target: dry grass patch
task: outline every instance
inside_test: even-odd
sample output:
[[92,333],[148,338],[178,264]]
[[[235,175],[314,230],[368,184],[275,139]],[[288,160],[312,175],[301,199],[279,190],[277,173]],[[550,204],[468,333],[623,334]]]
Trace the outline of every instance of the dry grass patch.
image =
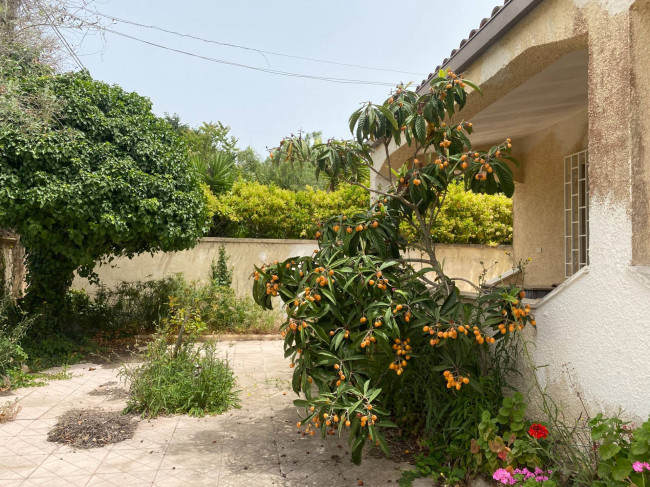
[[18,403],[18,398],[14,401],[8,401],[3,405],[0,406],[0,423],[4,423],[6,422],[13,421],[22,408]]
[[120,412],[108,412],[96,410],[73,409],[63,414],[48,435],[48,441],[60,443],[84,449],[104,446],[113,443],[117,443],[133,437],[139,420],[135,415],[125,415]]
[[101,385],[97,388],[89,392],[88,395],[93,396],[106,396],[109,400],[113,400],[128,399],[130,396],[129,391],[123,388],[117,386],[118,382],[109,382]]

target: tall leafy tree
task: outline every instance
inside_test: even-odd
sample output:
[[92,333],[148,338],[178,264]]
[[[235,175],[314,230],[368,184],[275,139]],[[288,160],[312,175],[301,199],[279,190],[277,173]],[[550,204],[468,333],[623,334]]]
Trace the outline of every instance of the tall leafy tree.
[[[470,142],[473,125],[458,114],[466,105],[468,86],[480,93],[478,86],[448,70],[439,72],[427,93],[419,94],[401,86],[382,104],[366,103],[348,119],[354,140],[333,140],[309,146],[299,137],[287,137],[274,152],[274,161],[310,165],[333,180],[345,180],[372,193],[370,208],[363,213],[340,215],[323,222],[316,233],[318,247],[311,256],[294,257],[255,269],[253,296],[259,305],[270,309],[280,296],[287,314],[283,327],[285,357],[292,358],[293,390],[306,396],[293,402],[305,412],[303,420],[297,424],[308,433],[334,434],[348,428],[351,459],[359,464],[367,440],[389,452],[380,428],[394,426],[389,417],[403,423],[408,411],[401,397],[423,397],[424,387],[444,398],[445,391],[456,393],[469,384],[480,393],[482,380],[499,391],[502,385],[497,365],[513,351],[507,347],[525,326],[536,324],[529,307],[521,303],[526,293],[511,285],[489,290],[465,278],[446,275],[436,249],[435,230],[449,192],[460,184],[473,193],[512,195],[515,189],[510,164],[518,164],[511,154],[511,139],[485,150],[473,150]],[[404,164],[396,166],[388,150],[390,144],[401,145],[403,140],[413,156]],[[375,167],[371,152],[373,145],[387,152],[388,179]],[[476,299],[468,303],[455,285],[459,280],[471,284],[477,292]],[[362,179],[369,170],[384,178],[380,187],[368,187]],[[405,256],[406,249],[415,249],[421,255]],[[433,371],[442,373],[437,378],[425,379]],[[434,405],[444,412],[444,399]],[[421,409],[416,415],[429,414]]]
[[208,219],[204,194],[178,135],[165,120],[154,116],[150,101],[140,95],[94,80],[85,72],[57,75],[35,62],[27,63],[6,58],[2,60],[0,84],[14,98],[0,97],[0,227],[13,228],[19,233],[27,253],[28,289],[26,300],[29,305],[60,304],[72,281],[74,272],[92,277],[96,261],[118,255],[132,256],[144,252],[180,250],[191,247],[206,230]]

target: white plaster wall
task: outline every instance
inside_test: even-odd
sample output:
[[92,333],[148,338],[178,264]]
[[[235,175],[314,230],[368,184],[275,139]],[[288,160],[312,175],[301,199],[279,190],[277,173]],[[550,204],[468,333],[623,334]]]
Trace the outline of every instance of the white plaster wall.
[[[179,273],[183,274],[188,281],[206,281],[210,277],[212,261],[217,262],[219,255],[219,246],[224,245],[227,254],[230,258],[228,263],[233,271],[233,287],[239,295],[250,295],[252,283],[250,278],[255,266],[276,261],[282,261],[290,257],[310,255],[318,246],[314,240],[248,239],[217,238],[204,238],[193,248],[186,251],[138,255],[132,259],[122,258],[115,259],[112,263],[95,267],[103,286],[111,288],[124,281],[128,282],[154,280]],[[74,289],[83,289],[92,294],[96,289],[85,279],[76,277],[73,283]]]
[[[512,246],[506,245],[491,247],[483,245],[461,244],[442,244],[436,246],[436,257],[440,262],[446,275],[451,278],[462,278],[467,279],[476,285],[480,284],[482,273],[487,270],[482,280],[487,281],[500,277],[513,268],[513,262],[508,254],[512,254],[513,250]],[[475,289],[468,283],[456,280],[456,285],[462,292],[475,293]],[[420,251],[410,250],[405,256],[412,258],[427,258]],[[426,266],[415,262],[414,266],[417,270]],[[435,275],[431,273],[430,277],[435,279]]]
[[[123,281],[127,282],[153,280],[180,273],[189,281],[206,281],[210,276],[212,262],[218,260],[220,246],[224,245],[233,273],[233,287],[239,295],[251,295],[251,275],[254,270],[254,266],[284,260],[290,257],[311,255],[318,246],[317,242],[311,240],[204,238],[192,249],[179,252],[148,254],[137,256],[132,259],[118,258],[110,264],[102,265],[95,268],[103,285],[111,289]],[[512,252],[512,246],[491,247],[479,245],[438,245],[437,250],[438,259],[443,262],[445,271],[452,277],[463,277],[477,283],[483,269],[481,261],[490,269],[485,279],[493,279],[511,268],[511,262],[504,252]],[[74,289],[83,289],[92,294],[96,288],[85,279],[76,277],[73,283]],[[458,287],[465,291],[473,291],[467,284],[459,282]]]
[[631,229],[630,220],[623,206],[592,199],[590,210],[592,249],[590,255],[591,265],[539,303],[535,312],[538,324],[534,339],[535,343],[534,360],[539,365],[549,365],[538,370],[538,377],[541,383],[549,388],[557,401],[570,407],[580,407],[575,393],[580,393],[591,414],[598,411],[614,413],[623,408],[629,417],[647,418],[650,412],[650,287],[634,275],[634,271],[629,267]]

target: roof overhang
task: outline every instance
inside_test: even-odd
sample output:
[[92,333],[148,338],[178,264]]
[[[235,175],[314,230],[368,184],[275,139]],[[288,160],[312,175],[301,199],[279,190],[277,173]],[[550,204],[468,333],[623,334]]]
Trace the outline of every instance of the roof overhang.
[[444,60],[442,65],[438,66],[432,74],[418,86],[417,90],[420,94],[427,89],[429,80],[436,76],[439,69],[451,68],[454,72],[462,72],[469,66],[490,47],[508,32],[514,26],[544,0],[506,0],[505,6],[495,8],[491,17],[483,21],[479,29],[471,32],[469,39],[463,41],[458,49],[453,51],[450,57]]
[[536,133],[563,120],[580,110],[586,110],[588,102],[588,54],[586,48],[566,55],[522,83],[516,88],[477,113],[469,115],[477,131],[471,137],[472,145],[479,146],[501,143],[505,133],[512,138],[520,139]]

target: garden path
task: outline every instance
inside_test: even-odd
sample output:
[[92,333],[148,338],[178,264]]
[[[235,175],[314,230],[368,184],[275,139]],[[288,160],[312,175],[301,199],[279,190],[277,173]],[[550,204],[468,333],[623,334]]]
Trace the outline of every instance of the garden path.
[[295,396],[290,387],[291,370],[283,356],[281,341],[255,341],[221,342],[221,352],[227,356],[236,374],[241,392],[241,409],[235,409],[218,416],[197,419],[186,416],[164,417],[140,422],[133,438],[119,443],[89,450],[81,450],[47,441],[47,434],[62,413],[73,408],[100,408],[104,410],[121,410],[125,401],[106,395],[87,394],[119,380],[117,366],[79,364],[70,368],[72,379],[51,382],[45,387],[20,389],[0,399],[2,403],[17,397],[22,408],[15,420],[0,425],[0,487],[108,486],[112,487],[167,486],[260,486],[375,486],[396,485],[402,466],[384,458],[366,458],[360,467],[350,463],[347,442],[335,436],[326,438],[303,436],[297,430],[298,413],[292,402]]

